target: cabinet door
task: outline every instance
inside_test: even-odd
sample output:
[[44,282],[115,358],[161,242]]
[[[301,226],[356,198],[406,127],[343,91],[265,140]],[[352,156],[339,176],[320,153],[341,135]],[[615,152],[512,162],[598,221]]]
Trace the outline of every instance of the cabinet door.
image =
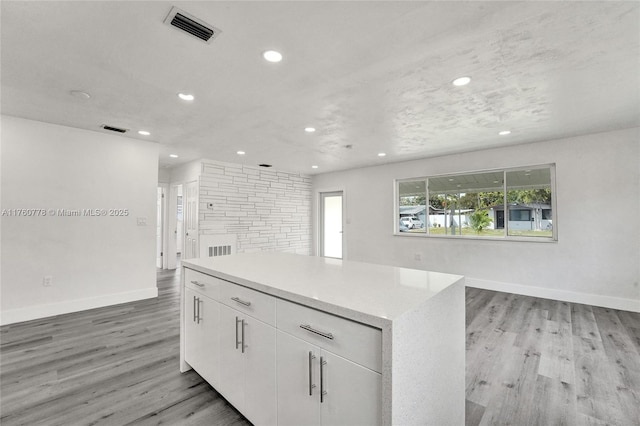
[[[277,343],[277,413],[279,426],[314,426],[320,424],[319,389],[319,365],[320,349],[315,346],[281,331],[276,331]],[[310,358],[310,353],[316,358]]]
[[220,355],[220,368],[219,385],[217,389],[229,402],[240,410],[244,408],[244,359],[242,352],[242,323],[243,315],[239,312],[220,303],[220,339],[219,343]]
[[200,374],[203,366],[204,342],[201,335],[201,329],[198,319],[199,300],[202,296],[195,292],[189,289],[185,289],[185,295],[184,299],[185,309],[184,325],[185,339],[185,361]]
[[199,326],[202,345],[200,374],[206,381],[214,387],[218,385],[220,368],[219,361],[219,325],[220,305],[217,301],[205,296],[200,296],[199,316],[200,320]]
[[245,315],[245,353],[241,354],[245,362],[245,408],[244,412],[246,416],[254,425],[277,425],[276,380],[276,333],[275,328],[256,319]]
[[185,361],[208,382],[214,385],[218,380],[218,362],[217,325],[219,318],[219,304],[215,301],[192,290],[186,288],[184,301],[185,305],[184,331],[185,335]]
[[321,355],[323,363],[322,367],[322,390],[326,392],[320,405],[321,415],[321,421],[323,425],[355,425],[372,426],[381,424],[382,391],[381,386],[381,374],[361,366],[341,357],[326,351],[322,351]]

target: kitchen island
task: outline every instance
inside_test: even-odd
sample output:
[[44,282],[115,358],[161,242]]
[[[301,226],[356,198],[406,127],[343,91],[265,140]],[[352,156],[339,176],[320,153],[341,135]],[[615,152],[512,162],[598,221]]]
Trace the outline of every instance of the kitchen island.
[[181,311],[181,372],[193,368],[255,425],[345,424],[424,425],[463,425],[465,404],[465,320],[464,277],[457,275],[318,257],[268,252],[183,260]]

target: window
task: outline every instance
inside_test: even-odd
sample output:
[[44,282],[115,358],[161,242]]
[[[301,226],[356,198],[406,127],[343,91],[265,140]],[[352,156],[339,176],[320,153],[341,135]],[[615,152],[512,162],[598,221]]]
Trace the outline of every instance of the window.
[[553,221],[554,210],[552,205],[554,165],[546,165],[514,169],[489,171],[401,180],[396,180],[396,233],[405,235],[416,234],[429,236],[501,239],[523,239],[536,238],[540,240],[555,240]]
[[[507,236],[544,237],[553,237],[552,226],[553,221],[550,217],[552,208],[551,167],[531,168],[508,171],[506,173],[507,203],[509,211],[509,222],[507,226]],[[548,219],[544,219],[543,210],[548,210]]]
[[514,209],[510,209],[509,214],[509,220],[512,221],[524,221],[529,222],[531,219],[531,214],[530,210]]
[[398,232],[417,233],[423,234],[427,232],[425,227],[426,219],[426,183],[423,178],[422,180],[400,182],[398,189],[399,196],[398,203],[398,209],[399,213],[397,217],[398,221]]

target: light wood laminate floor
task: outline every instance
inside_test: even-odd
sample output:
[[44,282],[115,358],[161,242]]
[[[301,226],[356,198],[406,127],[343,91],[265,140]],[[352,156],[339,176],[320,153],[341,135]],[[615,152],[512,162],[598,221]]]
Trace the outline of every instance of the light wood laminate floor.
[[610,425],[631,426],[640,425],[640,314],[590,306],[477,289],[468,288],[466,292],[466,371],[467,425]]
[[[242,416],[194,372],[179,374],[179,276],[173,271],[158,272],[159,298],[0,327],[0,422],[3,426],[16,425],[250,425]],[[637,425],[640,412],[640,314],[467,288],[467,425]]]

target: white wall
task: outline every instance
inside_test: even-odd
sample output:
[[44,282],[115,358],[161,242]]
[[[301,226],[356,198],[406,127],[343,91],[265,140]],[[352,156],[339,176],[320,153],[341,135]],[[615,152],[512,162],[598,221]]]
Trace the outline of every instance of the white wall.
[[[127,217],[62,217],[49,214],[45,217],[2,217],[1,226],[2,243],[1,250],[1,324],[10,323],[156,296],[155,256],[156,234],[156,189],[158,181],[158,148],[156,144],[127,138],[12,117],[2,116],[1,141],[1,205],[1,209],[129,209]],[[45,275],[53,276],[53,285],[45,288],[42,280]],[[137,226],[137,218],[146,218],[146,226]]]
[[158,171],[158,183],[161,184],[168,184],[171,180],[171,169],[165,168],[159,168]]
[[[314,223],[316,223],[318,189],[335,187],[344,188],[346,196],[345,250],[349,259],[467,275],[467,285],[555,299],[640,311],[640,229],[638,215],[640,211],[640,129],[636,128],[572,138],[426,159],[314,176]],[[431,238],[393,235],[395,218],[393,196],[395,179],[556,162],[557,222],[558,241],[553,243]]]
[[202,171],[202,160],[196,160],[170,169],[170,181],[172,185],[182,184],[194,181],[196,181],[200,175]]
[[250,252],[272,250],[309,255],[311,251],[311,178],[305,175],[228,163],[205,160],[203,164],[203,172],[199,179],[199,226],[201,248],[205,239],[216,241],[216,236],[226,236],[235,235],[236,252]]

